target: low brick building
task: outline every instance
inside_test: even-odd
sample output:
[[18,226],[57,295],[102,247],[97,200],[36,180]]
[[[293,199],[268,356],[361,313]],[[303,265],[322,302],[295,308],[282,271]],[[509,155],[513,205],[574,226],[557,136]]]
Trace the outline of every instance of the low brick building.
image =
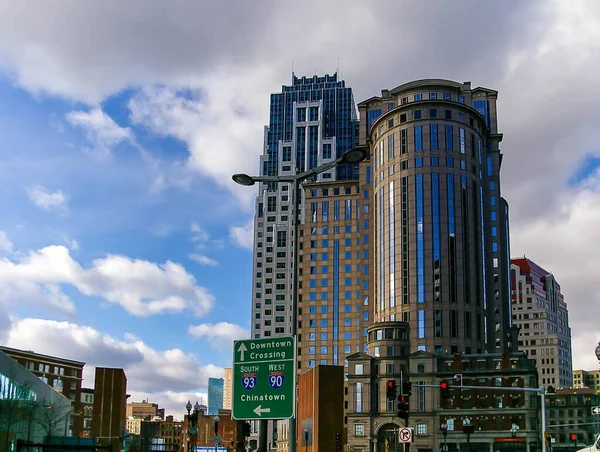
[[[215,415],[209,415],[203,410],[197,410],[189,415],[185,414],[181,429],[182,434],[181,447],[182,452],[190,452],[194,450],[194,446],[215,446],[214,437],[215,437],[214,422]],[[219,410],[218,416],[219,418],[218,431],[217,433],[220,439],[220,446],[226,446],[228,451],[234,452],[244,452],[244,446],[243,427],[244,421],[238,421],[231,419],[231,410]],[[197,435],[193,435],[194,432],[193,427],[197,428]]]

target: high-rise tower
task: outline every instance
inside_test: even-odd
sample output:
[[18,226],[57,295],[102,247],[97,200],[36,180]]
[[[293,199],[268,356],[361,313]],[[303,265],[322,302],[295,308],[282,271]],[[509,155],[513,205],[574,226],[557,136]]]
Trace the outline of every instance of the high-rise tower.
[[360,103],[360,144],[370,144],[373,154],[368,171],[372,171],[374,204],[374,257],[375,287],[374,322],[410,322],[410,351],[426,351],[437,354],[478,353],[514,347],[514,331],[511,327],[509,234],[508,229],[508,205],[501,196],[499,174],[502,159],[499,146],[502,136],[497,130],[496,91],[440,79],[429,79],[407,83]]
[[512,316],[514,324],[519,328],[518,344],[520,350],[525,351],[529,358],[536,361],[539,377],[539,382],[547,387],[552,385],[555,389],[573,387],[572,353],[571,344],[571,330],[569,326],[567,305],[561,292],[560,286],[553,275],[526,257],[512,259],[511,274],[512,296]]
[[[292,86],[282,86],[282,93],[271,94],[270,117],[269,125],[265,128],[264,151],[260,163],[260,174],[266,176],[289,175],[312,168],[335,159],[349,149],[355,146],[358,138],[358,121],[352,91],[334,74],[321,77],[293,77]],[[290,335],[292,331],[292,296],[291,277],[293,270],[293,222],[294,196],[305,196],[301,193],[292,193],[294,187],[289,184],[273,184],[261,183],[255,203],[252,332],[254,338]],[[358,179],[358,166],[343,164],[317,176],[315,181],[330,181]],[[304,201],[299,215],[304,222]]]

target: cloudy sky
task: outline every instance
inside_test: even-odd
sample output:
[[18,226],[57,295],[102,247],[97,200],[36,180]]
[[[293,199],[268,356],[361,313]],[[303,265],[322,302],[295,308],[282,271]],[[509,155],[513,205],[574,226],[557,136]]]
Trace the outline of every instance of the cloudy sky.
[[359,101],[416,78],[449,78],[499,90],[499,128],[504,133],[503,192],[511,206],[512,254],[526,255],[556,275],[568,302],[573,331],[574,368],[594,368],[597,364],[593,353],[600,336],[600,286],[596,283],[600,245],[595,233],[600,229],[600,110],[595,103],[600,65],[600,3],[594,0],[514,1],[437,0],[325,1],[282,2],[276,0],[234,1],[20,1],[0,0],[0,342],[6,345],[87,361],[85,384],[93,384],[93,366],[124,366],[133,400],[152,399],[180,417],[187,399],[204,397],[208,376],[219,376],[231,362],[231,339],[248,335],[250,314],[252,189],[234,186],[229,176],[235,172],[257,173],[264,125],[268,122],[269,95],[291,81],[292,60],[296,75],[332,73],[338,68]]

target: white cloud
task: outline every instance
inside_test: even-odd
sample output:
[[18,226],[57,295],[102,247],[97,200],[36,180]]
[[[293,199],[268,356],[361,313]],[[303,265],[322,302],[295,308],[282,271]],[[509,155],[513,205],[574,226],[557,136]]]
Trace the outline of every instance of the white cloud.
[[229,235],[232,242],[240,247],[245,249],[252,250],[253,246],[254,236],[254,225],[253,220],[249,220],[251,221],[242,226],[229,226]]
[[177,416],[184,411],[184,405],[189,397],[193,400],[206,392],[208,378],[223,375],[223,369],[210,364],[202,364],[194,354],[186,353],[179,349],[156,350],[132,336],[126,341],[121,341],[91,327],[62,322],[29,318],[14,320],[8,332],[3,338],[3,343],[8,346],[85,362],[84,375],[84,386],[93,387],[94,369],[100,366],[124,368],[128,382],[128,393],[132,394],[132,400],[141,401],[142,395],[166,408]]
[[[70,256],[69,251],[66,247],[53,245],[28,254],[18,261],[11,261],[5,258],[0,260],[0,281],[9,291],[24,287],[46,286],[55,287],[60,284],[72,285],[85,295],[102,297],[107,301],[121,305],[128,313],[138,316],[146,316],[156,314],[181,312],[188,309],[198,316],[205,314],[212,308],[214,297],[208,290],[197,285],[195,278],[180,265],[168,261],[162,264],[116,255],[109,255],[104,258],[94,260],[89,268],[84,268]],[[66,295],[62,300],[67,300]],[[53,293],[55,297],[59,294]]]
[[195,261],[201,264],[201,265],[212,266],[217,266],[219,265],[218,261],[215,260],[205,255],[204,255],[192,253],[187,256],[191,259]]
[[87,139],[93,147],[84,149],[84,151],[95,158],[102,160],[109,156],[113,147],[124,141],[133,141],[133,136],[130,129],[121,127],[99,107],[95,107],[88,111],[72,111],[67,114],[66,118],[71,125],[81,127],[86,133]]
[[188,333],[197,338],[205,338],[214,348],[231,348],[234,340],[247,339],[251,335],[249,331],[238,325],[226,322],[221,322],[216,324],[211,324],[209,323],[197,325],[190,325],[188,328]]
[[7,235],[4,231],[0,231],[0,252],[12,253],[13,249],[13,245],[11,241],[9,240]]
[[35,186],[26,188],[26,191],[31,201],[40,208],[47,210],[62,209],[66,208],[66,204],[68,199],[66,195],[60,190],[52,192],[40,185]]

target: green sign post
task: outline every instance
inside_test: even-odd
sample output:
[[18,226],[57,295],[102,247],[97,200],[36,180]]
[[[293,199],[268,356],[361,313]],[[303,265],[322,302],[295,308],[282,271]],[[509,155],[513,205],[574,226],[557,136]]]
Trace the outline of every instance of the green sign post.
[[234,362],[232,389],[233,389],[232,400],[233,405],[232,417],[237,420],[280,419],[286,419],[294,417],[295,397],[295,341],[293,337],[281,337],[250,340],[234,341]]

